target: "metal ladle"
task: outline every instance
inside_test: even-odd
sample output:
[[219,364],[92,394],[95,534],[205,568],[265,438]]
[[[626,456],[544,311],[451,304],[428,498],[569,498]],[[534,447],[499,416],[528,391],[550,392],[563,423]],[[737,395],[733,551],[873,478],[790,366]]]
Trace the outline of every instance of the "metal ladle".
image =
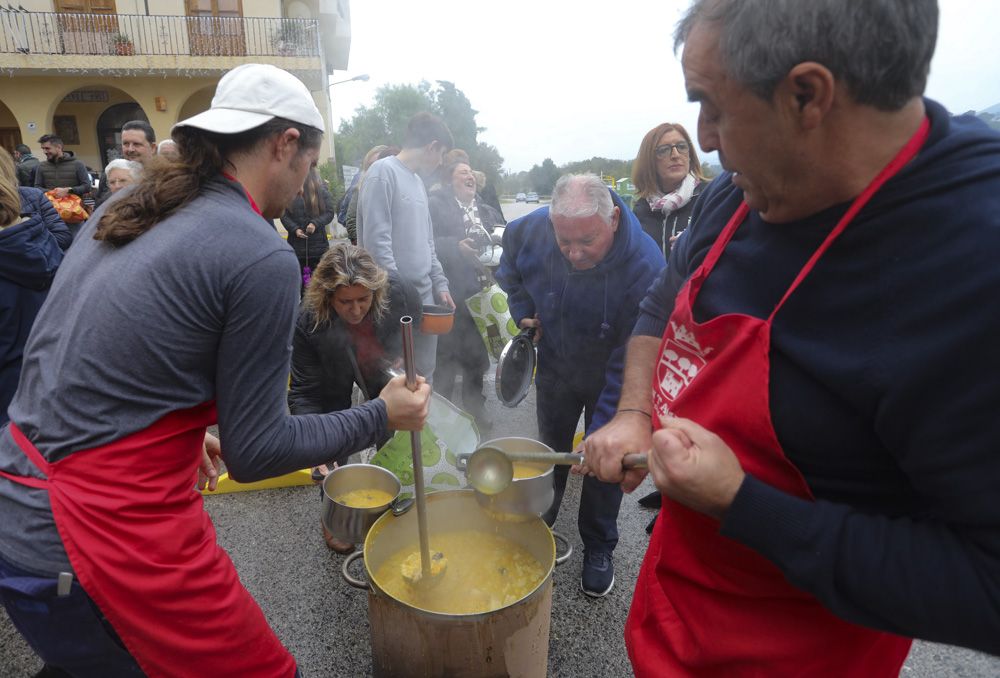
[[[439,581],[447,565],[447,560],[441,552],[430,553],[426,501],[421,446],[421,430],[411,431],[411,444],[414,484],[414,496],[416,507],[419,538],[420,570],[416,569],[412,556],[404,560],[402,574],[403,579],[413,586],[428,586]],[[407,385],[412,391],[417,388],[412,332],[412,317],[404,316],[400,319],[402,339],[403,357]]]
[[[524,452],[509,452],[490,446],[482,446],[474,451],[467,461],[466,471],[469,485],[484,495],[496,495],[508,487],[513,480],[513,461],[519,461],[550,465],[556,464],[567,465],[577,465],[584,462],[584,454],[554,452],[546,453]],[[625,454],[622,465],[624,469],[647,468],[647,454],[633,454]]]

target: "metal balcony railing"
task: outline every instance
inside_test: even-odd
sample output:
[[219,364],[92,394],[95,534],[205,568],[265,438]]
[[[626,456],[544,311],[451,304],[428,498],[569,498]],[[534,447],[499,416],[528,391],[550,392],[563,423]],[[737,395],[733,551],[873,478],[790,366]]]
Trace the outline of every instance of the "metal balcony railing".
[[321,53],[318,20],[250,17],[156,16],[117,14],[85,14],[12,11],[0,8],[0,53],[88,55],[219,56],[276,56],[317,57]]

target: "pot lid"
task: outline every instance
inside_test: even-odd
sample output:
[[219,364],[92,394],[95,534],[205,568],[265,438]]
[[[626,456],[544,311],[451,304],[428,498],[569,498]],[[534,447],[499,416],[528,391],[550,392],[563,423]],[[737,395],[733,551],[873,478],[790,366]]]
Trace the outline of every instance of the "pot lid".
[[535,328],[527,328],[511,339],[504,348],[499,358],[496,371],[496,392],[498,400],[507,407],[516,407],[526,396],[532,384],[536,365],[536,350],[533,339],[535,334]]

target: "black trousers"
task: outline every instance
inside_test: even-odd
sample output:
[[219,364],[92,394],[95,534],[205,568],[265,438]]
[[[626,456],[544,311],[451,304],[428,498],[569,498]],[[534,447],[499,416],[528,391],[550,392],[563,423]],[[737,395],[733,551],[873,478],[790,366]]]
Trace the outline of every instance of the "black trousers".
[[482,338],[468,309],[462,301],[458,301],[452,331],[438,337],[437,359],[434,377],[434,390],[451,401],[457,377],[461,376],[461,407],[478,419],[484,418],[486,397],[483,392],[484,374],[491,364]]
[[[537,420],[541,441],[557,452],[570,452],[581,412],[584,416],[585,431],[591,424],[599,393],[580,393],[554,375],[549,374],[540,366],[535,380]],[[613,552],[619,538],[617,519],[623,495],[620,485],[600,481],[592,476],[586,476],[583,481],[578,517],[579,532],[586,550]],[[555,465],[554,470],[555,497],[552,507],[542,517],[550,527],[555,523],[565,489],[569,468],[565,465]]]

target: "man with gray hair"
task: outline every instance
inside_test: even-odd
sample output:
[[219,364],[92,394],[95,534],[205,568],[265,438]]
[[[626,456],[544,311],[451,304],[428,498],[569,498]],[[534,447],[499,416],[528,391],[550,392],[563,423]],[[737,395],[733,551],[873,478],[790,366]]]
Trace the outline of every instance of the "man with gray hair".
[[[620,393],[625,346],[637,316],[639,302],[665,262],[654,241],[642,229],[632,211],[594,175],[564,175],[554,186],[551,207],[542,207],[508,225],[503,236],[503,254],[495,278],[508,295],[511,314],[521,328],[535,327],[538,346],[538,363],[535,383],[539,435],[543,443],[558,451],[569,451],[582,413],[587,433],[600,427],[614,414]],[[588,476],[584,479],[578,521],[585,552],[581,585],[585,594],[598,598],[610,592],[614,583],[613,551],[618,541],[617,518],[623,492],[617,485]],[[567,466],[555,466],[555,503],[543,517],[550,526],[555,522],[567,478]]]
[[[922,97],[936,39],[938,14],[935,0],[696,0],[676,31],[689,98],[700,104],[699,140],[705,151],[718,151],[725,172],[702,194],[691,223],[643,304],[628,351],[619,415],[585,441],[587,464],[601,479],[635,489],[645,472],[621,470],[622,454],[651,448],[648,468],[665,501],[640,573],[625,633],[636,675],[898,676],[914,636],[1000,654],[1000,419],[1000,382],[996,376],[1000,316],[992,311],[1000,292],[1000,136],[971,116],[952,117],[938,104]],[[653,425],[632,413],[648,411]]]
[[175,141],[171,137],[160,141],[157,146],[157,155],[158,155],[172,161],[176,161],[179,160],[180,156],[179,150]]

